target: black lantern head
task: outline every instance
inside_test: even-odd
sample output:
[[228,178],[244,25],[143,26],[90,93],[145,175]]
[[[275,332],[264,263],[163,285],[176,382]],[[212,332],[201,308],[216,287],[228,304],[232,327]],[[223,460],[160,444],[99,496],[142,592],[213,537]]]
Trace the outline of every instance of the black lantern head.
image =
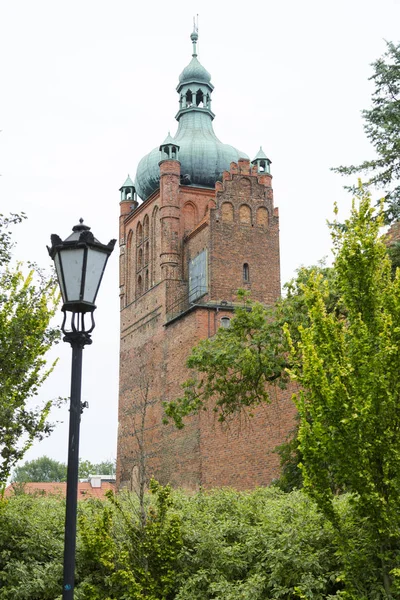
[[100,243],[92,234],[89,227],[84,224],[81,218],[79,224],[73,227],[73,233],[64,241],[56,234],[51,235],[51,247],[48,247],[49,254],[54,261],[63,301],[63,311],[68,311],[79,313],[93,312],[96,308],[95,303],[96,298],[106,265],[109,256],[113,250],[116,240],[112,240],[106,245]]

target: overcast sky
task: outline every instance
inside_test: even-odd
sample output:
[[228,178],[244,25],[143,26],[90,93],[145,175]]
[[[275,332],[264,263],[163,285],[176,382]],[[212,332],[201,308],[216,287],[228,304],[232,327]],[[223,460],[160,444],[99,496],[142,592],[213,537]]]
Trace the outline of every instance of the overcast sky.
[[[52,232],[65,238],[81,216],[102,243],[118,237],[119,191],[128,173],[134,177],[139,159],[163,141],[169,129],[173,135],[177,127],[178,96],[175,90],[179,74],[192,58],[190,36],[194,15],[199,13],[198,59],[212,75],[214,126],[217,137],[254,157],[260,145],[271,159],[275,202],[280,211],[282,284],[290,278],[301,264],[309,265],[330,254],[330,238],[325,219],[331,219],[334,200],[339,203],[343,217],[348,213],[351,198],[342,190],[343,180],[328,169],[333,166],[356,163],[373,155],[363,132],[361,109],[369,107],[372,89],[370,64],[385,52],[385,40],[399,41],[400,4],[398,0],[273,1],[259,0],[251,2],[203,0],[137,2],[133,0],[34,0],[0,0],[0,174],[1,213],[25,211],[30,219],[16,230],[18,259],[34,259],[42,266],[50,265],[46,249]],[[93,344],[84,350],[83,399],[90,403],[82,418],[80,456],[95,462],[116,456],[119,333],[118,248],[110,260],[98,298]],[[71,352],[67,344],[60,343],[51,354],[61,360],[39,397],[69,396]],[[30,460],[45,454],[62,461],[67,461],[67,409],[53,415],[60,422],[50,439],[36,444],[25,457]]]

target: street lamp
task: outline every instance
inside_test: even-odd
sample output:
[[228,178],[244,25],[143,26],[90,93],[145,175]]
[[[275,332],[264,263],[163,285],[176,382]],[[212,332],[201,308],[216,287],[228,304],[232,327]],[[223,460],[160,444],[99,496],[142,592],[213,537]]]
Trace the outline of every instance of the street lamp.
[[[51,235],[51,247],[48,247],[49,254],[54,261],[62,296],[64,317],[61,329],[64,334],[63,340],[71,344],[72,350],[72,360],[69,435],[67,478],[64,557],[63,592],[63,600],[72,600],[74,595],[77,499],[79,456],[79,435],[81,414],[84,407],[81,400],[82,352],[84,346],[92,343],[91,334],[95,325],[93,316],[96,298],[109,255],[113,250],[116,240],[112,240],[106,245],[100,243],[92,234],[89,227],[84,224],[81,218],[79,224],[73,227],[73,233],[64,241],[56,234]],[[86,312],[90,314],[90,324],[86,328],[85,319]],[[67,314],[71,320],[67,326]]]

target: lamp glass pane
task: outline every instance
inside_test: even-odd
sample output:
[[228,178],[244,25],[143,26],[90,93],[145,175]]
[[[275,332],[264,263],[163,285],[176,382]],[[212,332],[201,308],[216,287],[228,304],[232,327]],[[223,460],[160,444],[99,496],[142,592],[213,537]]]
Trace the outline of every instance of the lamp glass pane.
[[99,286],[101,281],[108,255],[107,253],[99,251],[95,249],[89,248],[87,257],[86,272],[85,284],[83,300],[90,303],[94,304]]
[[57,276],[58,282],[60,287],[63,303],[67,302],[66,301],[66,296],[62,272],[60,258],[59,254],[58,252],[55,256],[54,260]]
[[59,252],[64,276],[64,280],[66,291],[66,302],[75,302],[81,300],[80,295],[82,277],[82,273],[84,254],[84,248],[80,248],[76,249],[64,249]]

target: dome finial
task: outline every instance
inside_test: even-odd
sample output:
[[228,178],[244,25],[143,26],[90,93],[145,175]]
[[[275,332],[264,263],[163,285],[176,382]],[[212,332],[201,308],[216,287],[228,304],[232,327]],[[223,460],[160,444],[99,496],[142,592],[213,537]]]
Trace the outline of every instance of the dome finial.
[[193,17],[193,32],[192,32],[190,37],[192,41],[193,47],[193,51],[192,55],[193,57],[197,57],[197,52],[196,45],[198,38],[198,14],[197,16],[197,23],[196,21],[196,17]]

